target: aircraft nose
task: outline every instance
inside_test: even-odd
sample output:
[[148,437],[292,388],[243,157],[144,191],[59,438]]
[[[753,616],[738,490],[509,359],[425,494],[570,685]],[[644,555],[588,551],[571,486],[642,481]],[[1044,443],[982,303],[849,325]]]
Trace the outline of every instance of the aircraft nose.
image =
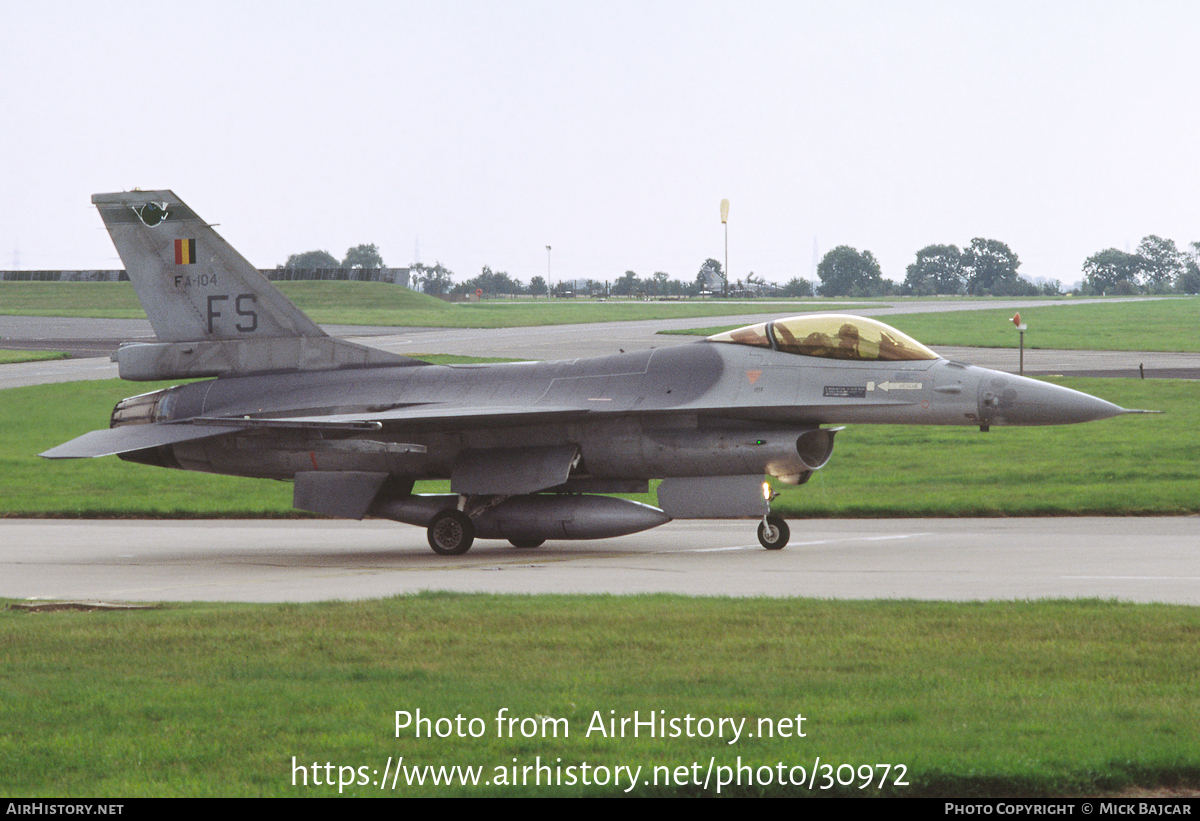
[[1051,425],[1077,423],[1108,418],[1130,412],[1119,406],[1082,392],[1020,376],[991,371],[990,376],[981,380],[979,391],[979,415],[984,424],[1011,425]]

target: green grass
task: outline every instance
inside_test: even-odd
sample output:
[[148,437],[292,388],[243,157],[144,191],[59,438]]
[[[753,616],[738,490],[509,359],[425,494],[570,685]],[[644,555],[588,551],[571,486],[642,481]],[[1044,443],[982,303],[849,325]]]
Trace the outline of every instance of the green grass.
[[937,427],[852,425],[838,435],[832,460],[802,487],[778,486],[782,494],[772,506],[792,516],[936,516],[1156,515],[1200,512],[1200,441],[1193,433],[1200,428],[1200,381],[1058,378],[1046,380],[1096,395],[1125,407],[1166,411],[1162,415],[1126,416],[1081,425],[1032,428],[993,427],[987,434],[970,427]]
[[144,312],[129,282],[97,283],[0,282],[0,315],[63,316],[109,318],[145,318]]
[[[716,302],[693,300],[659,302],[616,299],[604,302],[589,300],[485,300],[479,303],[451,303],[390,284],[337,281],[299,281],[274,283],[291,300],[317,323],[417,327],[456,327],[491,328],[730,315],[776,311],[779,307],[750,302]],[[145,318],[130,283],[76,283],[0,282],[0,314],[15,315],[121,318]],[[790,313],[814,310],[811,301],[785,312]],[[829,301],[841,311],[855,306],[851,303]]]
[[[1200,298],[1187,297],[1174,299],[1120,303],[1093,301],[1080,305],[1035,307],[1021,310],[1022,322],[1028,325],[1024,340],[1027,347],[1050,349],[1129,350],[1187,352],[1200,352]],[[913,337],[929,344],[963,346],[1017,348],[1020,336],[1009,320],[1014,312],[1010,310],[984,310],[978,311],[885,316],[884,320]]]
[[[0,692],[0,782],[10,794],[33,796],[337,796],[338,786],[293,786],[293,758],[311,774],[311,764],[369,768],[380,778],[388,756],[403,756],[407,765],[470,765],[484,768],[484,781],[514,763],[642,767],[642,782],[658,767],[718,766],[791,766],[880,764],[905,765],[907,786],[886,785],[885,794],[989,797],[1111,793],[1132,786],[1200,786],[1200,666],[1195,651],[1200,629],[1196,608],[1083,601],[991,603],[855,602],[716,598],[425,594],[377,601],[271,605],[183,605],[155,611],[31,614],[0,612],[0,658],[6,677]],[[607,738],[586,732],[593,719],[632,716],[743,718],[753,738]],[[351,795],[621,795],[623,787],[405,787],[381,791],[374,785],[347,787]],[[482,718],[480,738],[395,736],[396,710],[431,718]],[[566,718],[568,737],[497,737],[495,717],[502,707],[512,716]],[[723,787],[722,795],[877,795],[873,788]],[[803,739],[758,736],[758,719],[776,720],[804,715]],[[714,795],[710,787],[638,785],[632,795]]]
[[[986,435],[971,427],[880,426],[853,425],[838,435],[833,459],[803,487],[782,486],[775,508],[792,516],[955,516],[1184,514],[1200,510],[1200,382],[1118,379],[1055,379],[1057,383],[1088,392],[1125,406],[1167,411],[1161,415],[1124,417],[1074,426],[1035,428],[994,428]],[[172,384],[131,384],[113,380],[14,388],[0,392],[0,510],[6,516],[199,517],[292,516],[290,483],[165,470],[108,458],[61,461],[40,460],[36,454],[89,431],[106,427],[112,407],[123,397]],[[442,491],[435,483],[422,490]]]
[[35,361],[56,360],[69,358],[65,352],[47,351],[33,351],[0,349],[0,364],[12,364]]
[[[364,314],[372,316],[433,315],[452,312],[455,306],[438,299],[386,283],[331,282],[275,282],[286,295],[319,322],[343,322],[342,315],[353,317]],[[15,315],[115,318],[144,318],[145,314],[130,282],[72,283],[0,282],[0,314]],[[374,319],[362,319],[353,324],[375,324]]]
[[[1200,297],[1118,303],[1092,300],[1075,305],[1034,307],[1020,310],[1022,322],[1028,325],[1025,337],[1026,347],[1044,349],[1200,352]],[[1020,336],[1010,321],[1014,311],[1009,308],[927,313],[880,315],[882,320],[931,347],[950,346],[1017,348]],[[709,336],[738,326],[724,325],[710,328],[660,332]]]

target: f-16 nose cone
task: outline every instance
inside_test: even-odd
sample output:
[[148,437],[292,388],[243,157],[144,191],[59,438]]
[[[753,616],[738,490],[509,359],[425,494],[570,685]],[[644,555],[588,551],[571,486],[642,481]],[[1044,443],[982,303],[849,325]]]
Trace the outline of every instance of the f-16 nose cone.
[[996,372],[992,376],[981,381],[979,400],[980,417],[987,423],[1002,425],[1051,425],[1077,423],[1103,419],[1131,412],[1114,404],[1082,392],[1020,376]]

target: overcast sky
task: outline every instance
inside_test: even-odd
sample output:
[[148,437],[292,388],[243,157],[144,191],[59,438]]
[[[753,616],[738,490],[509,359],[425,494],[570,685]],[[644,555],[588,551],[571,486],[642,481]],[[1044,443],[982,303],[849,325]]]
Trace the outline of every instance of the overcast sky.
[[547,272],[547,245],[551,245],[551,279],[615,279],[627,270],[693,280],[704,259],[725,254],[719,200],[730,199],[729,266],[735,280],[750,272],[775,282],[812,275],[814,254],[843,244],[875,253],[887,277],[900,281],[918,249],[933,243],[966,246],[974,236],[1002,240],[1020,257],[1022,275],[1075,282],[1085,257],[1107,247],[1132,248],[1148,233],[1187,243],[1200,239],[1197,111],[1200,99],[1200,2],[923,2],[663,2],[491,0],[487,2],[72,2],[0,0],[4,34],[0,55],[0,269],[120,268],[89,195],[138,187],[172,189],[258,267],[274,267],[293,253],[322,248],[341,258],[352,244],[376,243],[389,266],[441,261],[461,282],[488,265],[524,281]]

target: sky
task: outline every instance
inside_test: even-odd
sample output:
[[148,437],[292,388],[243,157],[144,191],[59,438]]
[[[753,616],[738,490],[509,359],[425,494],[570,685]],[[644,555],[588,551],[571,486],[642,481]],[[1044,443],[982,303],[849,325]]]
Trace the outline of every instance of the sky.
[[517,278],[617,280],[626,270],[692,281],[706,258],[725,259],[720,200],[729,198],[728,259],[731,281],[748,274],[779,283],[813,276],[815,256],[842,244],[874,253],[887,277],[900,282],[919,248],[985,237],[1008,243],[1027,277],[1076,282],[1085,258],[1108,247],[1131,250],[1149,233],[1171,239],[1182,249],[1200,238],[1197,132],[1200,91],[1200,3],[1073,1],[746,2],[583,0],[269,2],[0,0],[0,269],[81,269],[121,267],[90,200],[91,193],[170,188],[258,267],[275,267],[291,254],[322,248],[340,259],[353,245],[375,242],[388,266],[442,262],[462,282],[488,266]]

